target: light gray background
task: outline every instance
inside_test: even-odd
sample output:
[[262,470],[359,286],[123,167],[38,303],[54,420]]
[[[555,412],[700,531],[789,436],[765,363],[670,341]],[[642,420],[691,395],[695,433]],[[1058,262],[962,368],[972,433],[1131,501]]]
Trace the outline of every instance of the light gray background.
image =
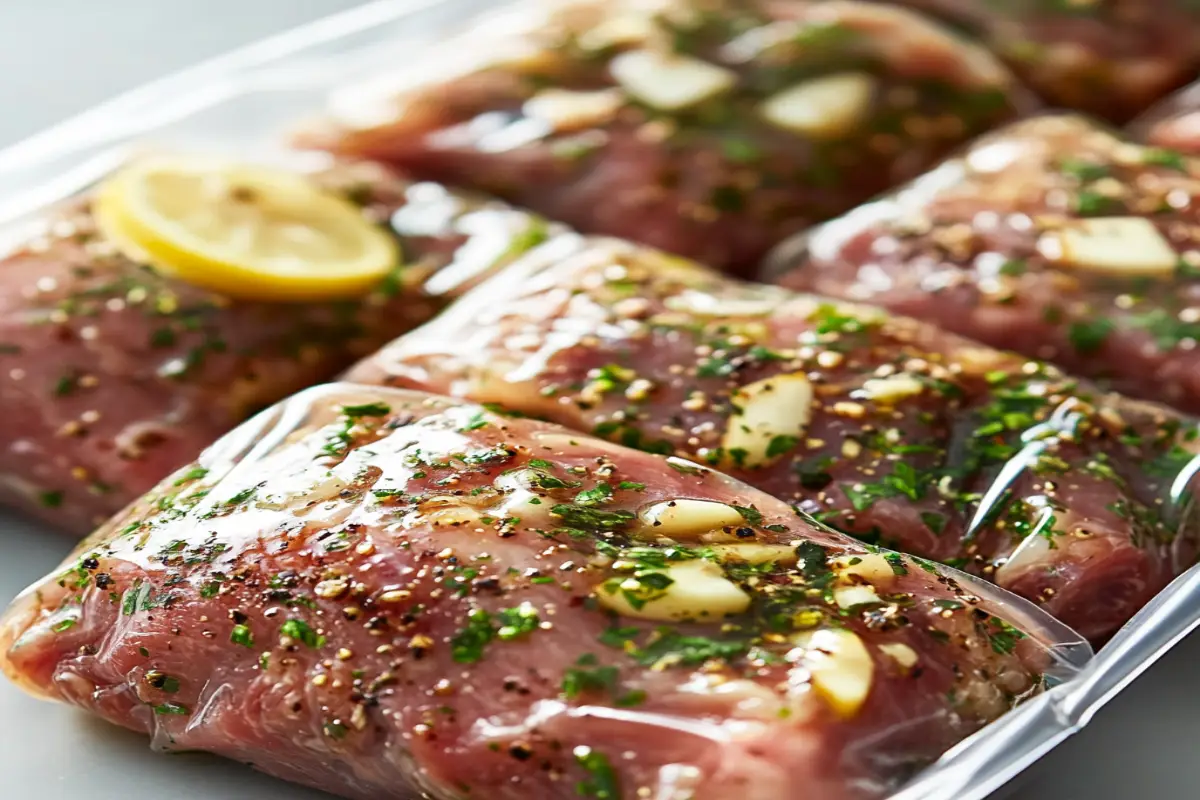
[[[20,139],[123,90],[276,31],[358,4],[357,0],[0,0],[0,146]],[[1017,800],[1193,800],[1200,797],[1200,636],[1194,636],[1141,678],[1082,732],[1027,772],[1009,795]],[[5,769],[0,798],[37,797],[46,800],[171,800],[185,796],[215,800],[312,799],[316,794],[285,790],[245,769],[213,769],[210,761],[196,756],[137,759],[145,743],[134,737],[69,712],[19,697],[14,689],[0,681],[0,763]],[[17,543],[23,551],[0,561],[0,602],[16,594],[25,581],[56,563],[70,543],[14,533],[5,546]],[[98,774],[94,766],[135,757],[139,774],[119,777]],[[22,562],[22,570],[10,569],[14,561]],[[17,764],[4,754],[22,756]]]

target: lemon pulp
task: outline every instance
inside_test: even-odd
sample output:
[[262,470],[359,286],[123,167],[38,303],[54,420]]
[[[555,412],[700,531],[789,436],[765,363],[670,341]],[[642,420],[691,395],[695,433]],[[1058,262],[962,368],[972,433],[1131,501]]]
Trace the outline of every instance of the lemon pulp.
[[360,296],[368,292],[399,264],[400,254],[394,238],[366,219],[354,204],[319,187],[301,175],[263,167],[185,158],[153,158],[136,162],[113,175],[99,189],[92,208],[100,230],[123,252],[187,283],[238,299],[292,302],[327,300]]

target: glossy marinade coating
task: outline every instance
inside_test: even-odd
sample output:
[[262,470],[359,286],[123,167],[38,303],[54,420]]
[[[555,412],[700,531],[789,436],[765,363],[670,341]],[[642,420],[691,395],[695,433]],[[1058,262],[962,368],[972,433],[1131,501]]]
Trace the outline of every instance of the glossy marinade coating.
[[295,304],[237,302],[166,277],[124,256],[97,230],[87,199],[48,219],[44,229],[0,265],[0,502],[37,514],[55,526],[81,535],[126,505],[241,420],[294,391],[329,378],[396,335],[431,317],[450,295],[491,265],[537,240],[545,227],[531,215],[462,200],[431,184],[412,185],[379,168],[363,164],[331,170],[319,180],[362,205],[363,213],[398,232],[406,263],[369,296],[355,301]]
[[1151,145],[1175,150],[1191,155],[1200,155],[1200,84],[1192,84],[1153,107],[1131,124],[1130,129],[1134,137]]
[[614,240],[565,237],[541,247],[466,298],[450,313],[392,344],[350,372],[351,379],[459,395],[548,419],[652,452],[675,453],[715,466],[863,540],[963,567],[1028,598],[1094,640],[1104,639],[1193,561],[1198,533],[1188,485],[1198,433],[1194,423],[1165,408],[1101,393],[1045,364],[983,347],[914,320],[890,317],[883,312],[724,278],[689,262]]
[[1081,118],[1052,116],[1019,123],[975,143],[962,157],[949,161],[896,194],[863,207],[780,248],[769,271],[785,286],[880,305],[996,346],[1050,361],[1127,394],[1169,403],[1189,412],[1200,412],[1200,230],[1200,163],[1173,150],[1132,144]]
[[899,4],[926,13],[981,39],[1018,75],[1053,105],[1089,112],[1117,122],[1126,121],[1175,88],[1193,78],[1200,64],[1200,5],[1188,0],[963,0],[900,0]]
[[914,13],[860,2],[696,2],[570,3],[522,38],[505,38],[498,54],[493,25],[483,26],[483,37],[447,43],[442,51],[465,63],[422,65],[416,86],[361,89],[342,98],[342,127],[308,133],[304,141],[347,155],[369,157],[398,165],[421,177],[484,190],[589,232],[624,236],[739,272],[751,271],[767,248],[790,233],[829,218],[922,171],[960,143],[1030,108],[1005,69],[986,52]]
[[923,561],[867,548],[782,503],[699,465],[623,448],[561,428],[419,393],[338,385],[306,391],[239,428],[85,542],[65,564],[18,600],[3,622],[4,667],[25,689],[90,709],[117,724],[151,733],[160,749],[215,751],[285,778],[356,798],[512,799],[678,797],[765,800],[880,797],[959,739],[1042,687],[1056,635],[1072,635],[1017,598],[981,600],[973,587]]

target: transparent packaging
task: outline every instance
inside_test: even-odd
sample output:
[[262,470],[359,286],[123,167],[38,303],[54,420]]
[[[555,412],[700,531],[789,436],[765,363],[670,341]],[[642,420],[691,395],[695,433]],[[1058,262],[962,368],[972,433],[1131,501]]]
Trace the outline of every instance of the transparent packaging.
[[[287,136],[304,119],[320,112],[334,90],[392,72],[399,51],[409,64],[429,65],[420,57],[432,41],[477,22],[479,13],[494,9],[494,3],[449,0],[445,2],[383,2],[325,20],[144,87],[0,153],[0,232],[5,242],[15,241],[43,209],[86,188],[135,153],[144,150],[196,150],[307,168],[324,165],[326,156],[286,148]],[[1200,573],[1192,571],[1177,579],[1155,597],[1091,659],[1089,646],[1073,631],[1045,621],[1041,612],[996,590],[974,578],[962,578],[979,593],[1029,615],[1011,620],[1018,628],[1042,627],[1041,641],[1060,657],[1059,682],[961,743],[894,796],[895,800],[974,800],[985,797],[1081,726],[1106,702],[1200,622]]]

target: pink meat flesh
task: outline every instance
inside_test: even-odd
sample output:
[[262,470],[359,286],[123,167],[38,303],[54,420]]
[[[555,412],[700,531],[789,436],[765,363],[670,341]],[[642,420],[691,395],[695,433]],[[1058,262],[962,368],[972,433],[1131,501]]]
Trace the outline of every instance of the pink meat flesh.
[[[161,750],[211,750],[276,775],[361,800],[690,797],[762,800],[870,798],[882,796],[964,736],[1042,687],[1044,670],[1056,669],[1051,645],[1071,635],[1025,603],[908,557],[872,551],[770,497],[698,465],[623,448],[542,422],[504,417],[476,406],[412,392],[339,385],[305,391],[240,427],[84,542],[66,564],[18,599],[3,622],[3,666],[31,692],[82,706],[119,725],[150,733]],[[701,596],[654,620],[650,610],[682,585],[681,565],[701,566],[745,602],[719,612]],[[645,521],[656,505],[699,500],[737,510],[735,523],[681,528]],[[618,594],[639,600],[641,612],[604,610]],[[751,565],[746,547],[775,547],[774,559]],[[852,703],[830,688],[839,678],[859,688]],[[858,642],[858,663],[844,659],[846,640]]]
[[[653,452],[674,453],[713,465],[864,540],[964,568],[1025,596],[1094,640],[1103,640],[1192,562],[1197,551],[1191,477],[1198,448],[1196,424],[1171,410],[1098,391],[1044,364],[977,345],[909,318],[724,278],[692,263],[613,240],[564,237],[546,244],[462,300],[453,312],[402,338],[349,372],[351,380],[428,390],[493,403]],[[793,399],[762,414],[777,393]],[[788,393],[807,382],[812,397]]]

